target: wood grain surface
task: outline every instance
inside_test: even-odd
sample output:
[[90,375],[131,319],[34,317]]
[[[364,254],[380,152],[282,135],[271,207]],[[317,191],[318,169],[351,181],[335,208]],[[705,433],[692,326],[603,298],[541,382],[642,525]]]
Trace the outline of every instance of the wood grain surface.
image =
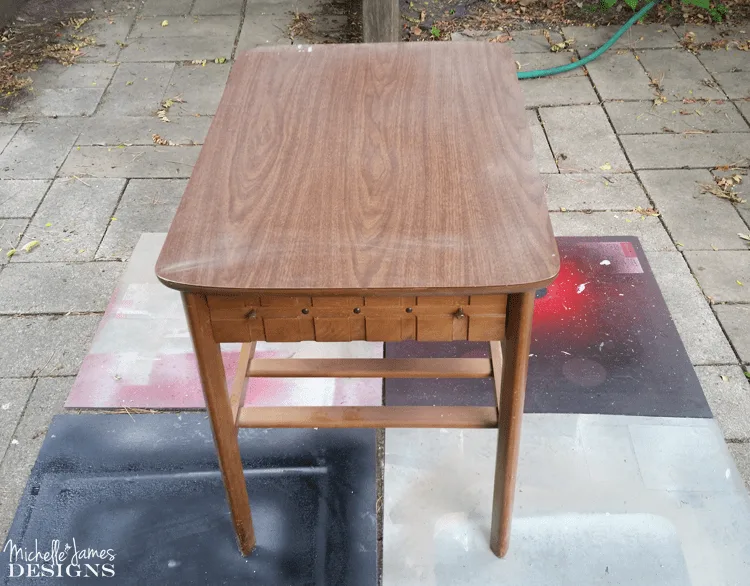
[[377,44],[265,48],[240,55],[233,68],[220,105],[157,264],[157,275],[164,284],[184,291],[227,294],[246,292],[292,295],[419,292],[450,294],[519,292],[551,283],[558,271],[559,260],[545,202],[544,189],[536,167],[514,60],[508,47],[492,43],[387,43]]

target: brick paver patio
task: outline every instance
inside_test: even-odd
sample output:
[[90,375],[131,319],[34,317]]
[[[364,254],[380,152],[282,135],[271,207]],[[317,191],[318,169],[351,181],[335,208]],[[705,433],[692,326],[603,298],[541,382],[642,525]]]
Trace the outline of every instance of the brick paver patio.
[[[316,14],[322,31],[345,25],[345,16],[312,0],[255,3],[241,0],[147,0],[143,5],[121,2],[93,5],[97,17],[82,28],[82,34],[96,36],[98,43],[73,67],[48,64],[33,74],[34,97],[0,114],[0,424],[0,537],[4,538],[49,421],[62,405],[115,284],[141,232],[166,232],[201,146],[236,53],[259,45],[291,43],[287,30],[292,9]],[[750,233],[750,203],[734,203],[705,192],[701,185],[715,186],[714,177],[739,175],[744,179],[735,192],[750,200],[750,54],[735,49],[689,53],[678,44],[686,29],[649,24],[633,28],[614,49],[588,67],[559,77],[522,81],[540,169],[546,181],[555,232],[560,236],[634,235],[640,238],[709,402],[746,482],[750,485],[750,383],[746,377],[750,356],[750,248],[738,235]],[[572,53],[554,54],[537,31],[517,34],[511,42],[522,70],[567,63]],[[561,31],[582,57],[614,31],[571,26]],[[494,34],[456,33],[453,42],[484,42]],[[725,38],[750,39],[750,24],[725,30]],[[179,97],[168,110],[169,124],[156,117],[161,103]],[[718,30],[698,29],[699,40],[711,38]],[[661,216],[643,215],[634,209],[658,208]],[[154,133],[175,146],[154,144]],[[33,240],[40,243],[27,253],[21,248]]]

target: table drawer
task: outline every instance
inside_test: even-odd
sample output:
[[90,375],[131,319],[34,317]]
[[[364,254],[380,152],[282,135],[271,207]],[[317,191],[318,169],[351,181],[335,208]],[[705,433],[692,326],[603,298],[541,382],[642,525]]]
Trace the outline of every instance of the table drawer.
[[222,342],[244,342],[248,341],[291,342],[310,340],[323,342],[363,340],[374,341],[399,341],[404,340],[437,341],[471,340],[478,341],[498,341],[504,338],[507,297],[503,295],[477,295],[461,297],[429,296],[407,297],[319,297],[245,296],[241,297],[209,296],[208,301],[215,340]]

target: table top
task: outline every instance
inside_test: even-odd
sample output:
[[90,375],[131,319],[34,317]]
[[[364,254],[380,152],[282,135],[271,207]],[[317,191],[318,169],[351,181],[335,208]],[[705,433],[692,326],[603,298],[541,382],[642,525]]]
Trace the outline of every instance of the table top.
[[559,270],[559,258],[550,223],[543,186],[536,165],[523,100],[511,51],[500,43],[410,43],[274,47],[243,53],[236,61],[217,112],[157,263],[157,276],[165,285],[185,291],[212,293],[275,292],[282,294],[498,293],[528,290],[551,283]]

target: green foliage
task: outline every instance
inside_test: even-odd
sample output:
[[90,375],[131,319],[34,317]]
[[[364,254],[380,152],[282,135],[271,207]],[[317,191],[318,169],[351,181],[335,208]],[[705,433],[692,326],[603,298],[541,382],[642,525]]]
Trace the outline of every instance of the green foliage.
[[[724,4],[716,3],[712,6],[712,0],[681,0],[684,4],[698,7],[707,10],[712,20],[716,22],[721,22],[727,14],[727,8]],[[648,0],[622,0],[623,3],[635,12],[640,8],[647,4]],[[617,4],[619,0],[600,0],[599,5],[600,9],[605,10],[613,8]],[[667,12],[671,11],[672,7],[666,4]]]
[[441,32],[439,28],[437,26],[433,25],[430,30],[430,33],[432,37],[436,39],[440,37]]

